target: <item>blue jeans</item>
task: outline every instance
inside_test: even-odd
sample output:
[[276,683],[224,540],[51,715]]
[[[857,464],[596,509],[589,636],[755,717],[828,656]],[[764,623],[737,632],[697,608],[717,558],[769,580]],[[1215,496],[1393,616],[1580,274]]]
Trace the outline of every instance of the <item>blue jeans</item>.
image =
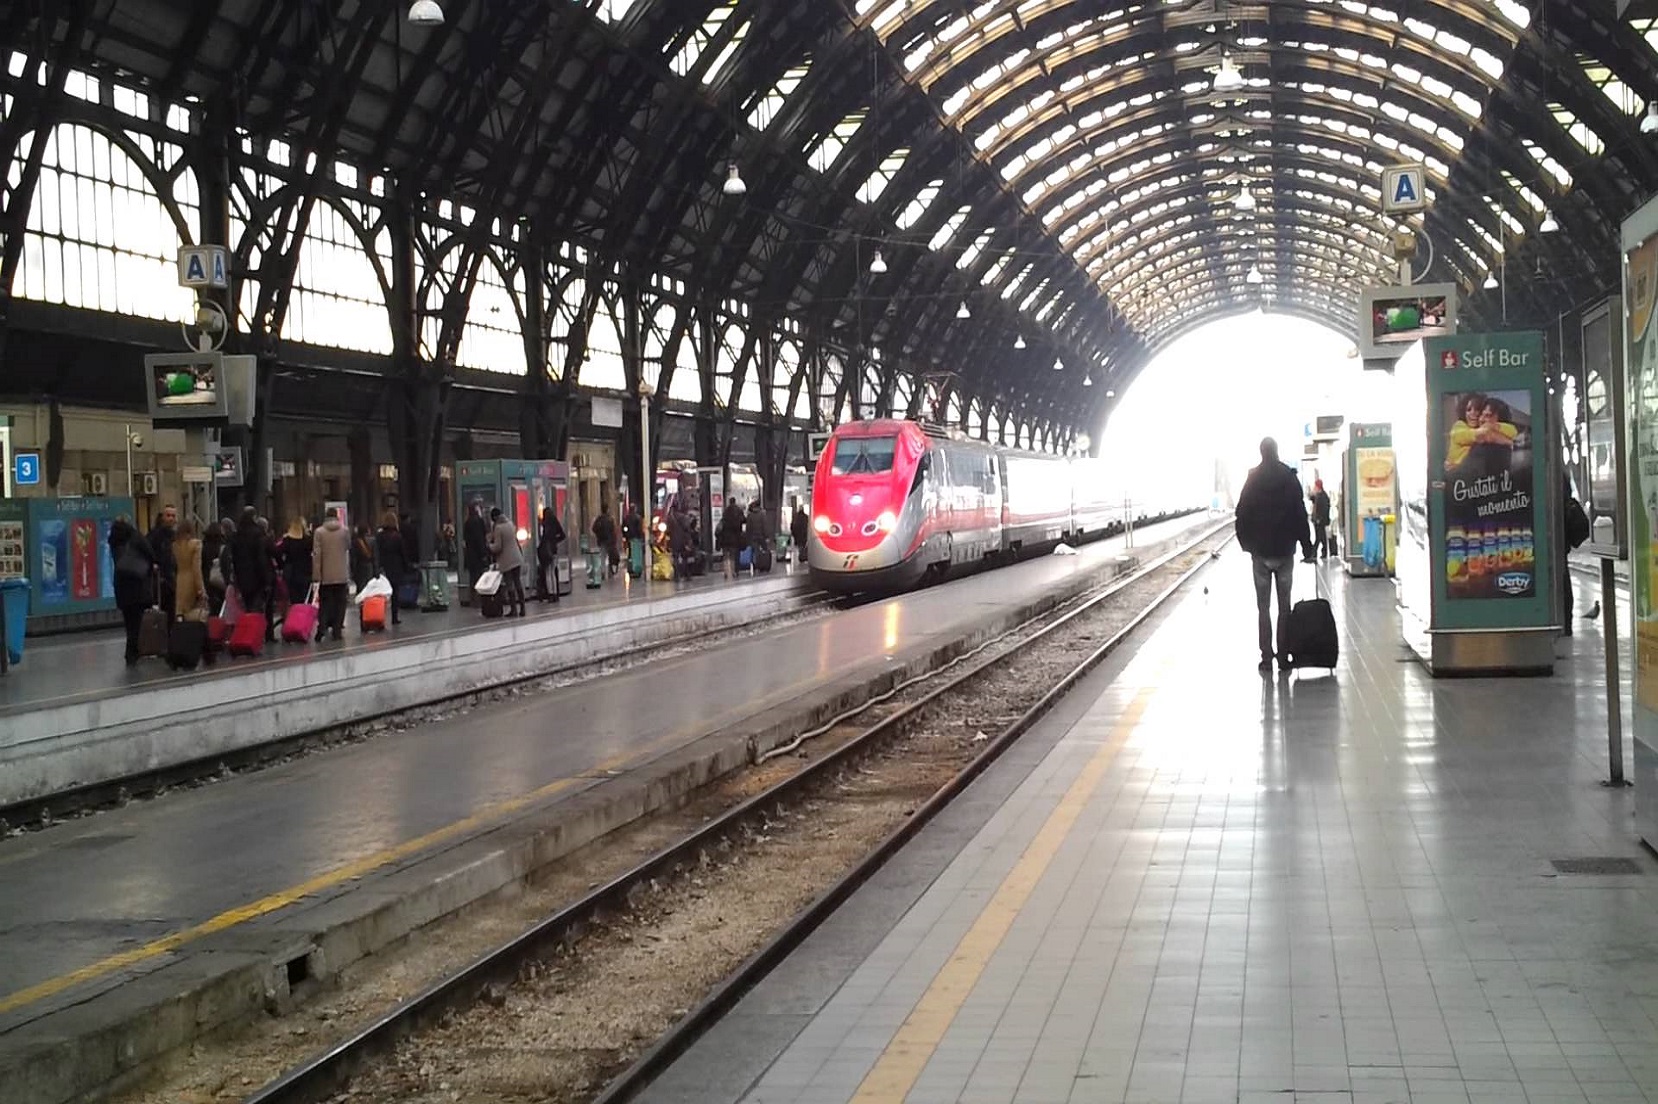
[[[1290,604],[1295,558],[1293,552],[1290,556],[1276,557],[1252,556],[1253,575],[1258,615],[1258,639],[1261,656],[1264,662],[1272,659],[1275,653],[1273,642],[1277,641],[1276,654],[1285,653],[1283,638],[1283,618]],[[1276,584],[1278,611],[1277,634],[1274,633],[1270,607],[1274,582]]]

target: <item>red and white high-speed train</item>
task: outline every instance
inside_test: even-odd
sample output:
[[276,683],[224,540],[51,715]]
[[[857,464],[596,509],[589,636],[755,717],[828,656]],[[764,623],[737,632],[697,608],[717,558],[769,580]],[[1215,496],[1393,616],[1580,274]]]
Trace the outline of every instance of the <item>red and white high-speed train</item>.
[[[813,583],[834,592],[897,591],[960,567],[1013,559],[1020,553],[1114,533],[1124,527],[1125,501],[1106,478],[1103,462],[1092,458],[1069,458],[1013,450],[927,428],[913,421],[871,420],[846,423],[835,430],[818,461],[812,494],[812,531],[807,558]],[[1134,521],[1165,516],[1136,506]]]

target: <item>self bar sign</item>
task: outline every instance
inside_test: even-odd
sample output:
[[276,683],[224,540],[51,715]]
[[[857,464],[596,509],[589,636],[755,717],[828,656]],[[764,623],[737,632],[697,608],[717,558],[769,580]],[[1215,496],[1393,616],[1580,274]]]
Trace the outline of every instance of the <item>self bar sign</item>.
[[1540,629],[1551,622],[1552,568],[1549,555],[1548,432],[1543,339],[1539,332],[1433,337],[1424,343],[1429,372],[1430,472],[1430,533],[1436,628]]

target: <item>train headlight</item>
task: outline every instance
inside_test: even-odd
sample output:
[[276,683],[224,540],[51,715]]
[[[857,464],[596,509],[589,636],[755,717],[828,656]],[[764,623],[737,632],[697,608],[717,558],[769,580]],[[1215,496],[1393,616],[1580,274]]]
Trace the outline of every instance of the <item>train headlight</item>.
[[522,543],[528,539],[529,534],[525,528],[519,528],[516,533],[517,540]]
[[826,533],[830,527],[830,521],[825,515],[818,515],[814,520],[813,527],[816,532],[820,534]]
[[897,524],[897,517],[890,511],[884,511],[877,517],[877,525],[882,532],[892,533],[895,529]]

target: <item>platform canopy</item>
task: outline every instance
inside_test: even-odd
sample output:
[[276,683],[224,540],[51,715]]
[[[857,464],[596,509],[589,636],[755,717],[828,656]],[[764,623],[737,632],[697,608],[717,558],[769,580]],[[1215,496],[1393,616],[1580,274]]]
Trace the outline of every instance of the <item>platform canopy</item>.
[[[1452,0],[1109,3],[1096,0],[441,0],[442,23],[417,22],[399,0],[22,0],[10,8],[16,34],[43,5],[76,24],[76,63],[115,69],[196,106],[241,142],[288,142],[297,166],[349,159],[405,195],[464,199],[493,222],[553,241],[578,241],[608,261],[684,282],[693,296],[745,303],[757,318],[790,318],[821,340],[883,353],[915,378],[940,374],[1013,407],[1092,426],[1106,399],[1171,340],[1214,317],[1265,307],[1353,331],[1359,286],[1391,280],[1390,233],[1404,227],[1418,234],[1417,278],[1457,281],[1474,324],[1552,320],[1561,305],[1617,287],[1616,225],[1658,183],[1658,135],[1640,133],[1658,84],[1652,5],[1611,0]],[[1430,209],[1394,223],[1379,212],[1380,173],[1399,161],[1424,163]]]

